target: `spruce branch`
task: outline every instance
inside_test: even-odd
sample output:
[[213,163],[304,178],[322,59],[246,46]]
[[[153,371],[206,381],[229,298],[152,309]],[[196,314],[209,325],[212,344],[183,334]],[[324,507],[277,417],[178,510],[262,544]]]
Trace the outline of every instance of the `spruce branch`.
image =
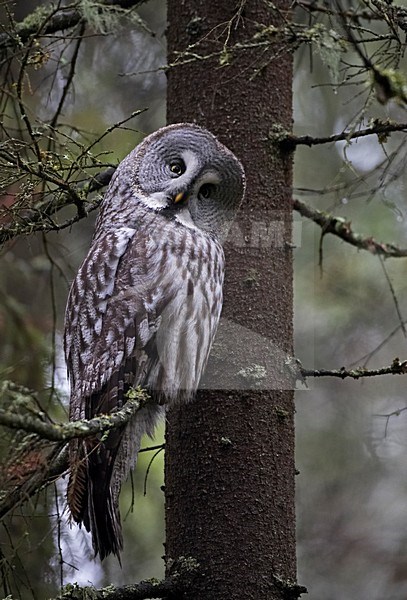
[[[87,23],[82,10],[73,4],[65,7],[61,7],[57,10],[51,9],[50,15],[46,14],[46,7],[40,7],[28,16],[21,22],[17,23],[13,32],[6,31],[0,34],[0,49],[14,49],[27,43],[32,37],[37,35],[44,36],[71,29],[77,25]],[[105,0],[100,2],[101,10],[103,5],[107,7],[116,7],[124,9],[135,8],[145,3],[147,0]]]
[[[97,417],[93,419],[60,424],[53,424],[38,404],[35,393],[12,382],[5,381],[1,387],[6,401],[13,409],[0,409],[0,425],[18,432],[23,431],[25,436],[15,439],[13,455],[3,462],[0,469],[0,519],[61,477],[68,469],[68,441],[74,438],[82,438],[98,434],[123,425],[148,401],[147,393],[140,389],[129,389],[128,400],[122,408],[114,413]],[[164,445],[143,448],[140,452],[155,451],[159,448],[162,449]]]
[[99,589],[92,587],[85,587],[83,588],[76,584],[69,584],[64,587],[62,594],[54,600],[77,600],[85,598],[91,598],[95,600],[141,600],[157,598],[173,598],[176,593],[181,593],[180,586],[170,579],[166,579],[162,581],[148,580],[135,584],[126,585],[121,587],[109,586]]
[[407,374],[407,360],[401,361],[397,356],[390,366],[374,369],[368,369],[361,367],[350,369],[343,368],[330,370],[328,369],[307,369],[299,365],[299,367],[302,378],[313,377],[334,377],[343,379],[347,378],[358,379],[366,377],[372,377],[384,375],[402,375]]
[[320,3],[314,0],[296,0],[295,5],[310,13],[320,13],[332,16],[341,16],[351,22],[359,24],[361,20],[369,21],[386,21],[394,27],[397,26],[403,31],[407,31],[407,8],[394,5],[387,0],[372,0],[372,4],[375,6],[376,10],[364,9],[358,8],[336,9],[327,3]]
[[[344,131],[338,134],[322,137],[313,137],[309,135],[297,136],[290,134],[286,134],[283,138],[280,133],[275,140],[284,151],[293,151],[297,146],[302,145],[310,147],[315,145],[326,144],[342,141],[348,141],[371,135],[377,135],[382,142],[388,134],[399,131],[407,131],[407,123],[400,123],[389,121],[383,121],[376,119],[370,127],[356,131]],[[272,134],[270,139],[274,140]]]
[[107,415],[101,415],[88,420],[86,419],[64,423],[57,424],[45,422],[39,418],[31,416],[27,414],[20,414],[0,408],[0,425],[17,430],[22,430],[29,433],[33,433],[44,439],[56,442],[61,441],[67,441],[71,439],[90,437],[110,429],[119,427],[127,423],[133,416],[148,400],[147,393],[140,389],[131,389],[128,393],[128,400],[122,408],[115,412]]
[[346,242],[360,249],[366,250],[375,255],[381,256],[385,258],[402,257],[407,257],[407,249],[400,248],[390,243],[377,242],[373,237],[365,237],[352,231],[351,223],[344,218],[335,216],[313,208],[296,198],[293,202],[293,208],[303,216],[311,220],[321,227],[323,235],[330,233],[340,238]]
[[54,600],[77,600],[85,598],[91,598],[95,600],[143,600],[153,598],[170,598],[174,599],[183,597],[185,591],[191,590],[194,578],[199,568],[199,563],[192,557],[185,557],[181,556],[178,560],[172,562],[169,568],[169,576],[165,579],[161,581],[153,579],[142,581],[139,583],[116,587],[112,585],[105,588],[99,589],[92,587],[81,588],[78,584],[69,584],[63,588],[63,593]]

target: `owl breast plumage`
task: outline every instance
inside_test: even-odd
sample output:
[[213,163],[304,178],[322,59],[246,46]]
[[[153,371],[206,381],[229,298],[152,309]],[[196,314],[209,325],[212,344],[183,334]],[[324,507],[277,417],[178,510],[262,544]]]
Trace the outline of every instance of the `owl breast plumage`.
[[144,140],[119,166],[104,198],[90,249],[72,285],[67,304],[65,324],[65,352],[71,386],[70,419],[75,420],[110,413],[124,405],[129,388],[142,386],[152,398],[126,426],[111,432],[107,438],[72,442],[70,450],[71,473],[68,488],[68,502],[73,518],[91,532],[95,552],[103,558],[112,552],[118,556],[123,545],[117,499],[122,483],[135,463],[143,433],[153,434],[155,424],[166,403],[190,399],[195,391],[206,364],[221,312],[224,265],[223,241],[244,193],[244,173],[239,161],[207,131],[189,123],[162,128]]

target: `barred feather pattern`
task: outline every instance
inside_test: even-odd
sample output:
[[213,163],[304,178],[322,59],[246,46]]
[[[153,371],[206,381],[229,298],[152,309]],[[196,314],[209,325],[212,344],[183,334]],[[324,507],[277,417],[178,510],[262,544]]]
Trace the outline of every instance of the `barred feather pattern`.
[[[148,391],[152,400],[139,410],[127,425],[113,431],[106,437],[72,441],[70,448],[70,479],[68,485],[67,500],[73,519],[91,532],[94,550],[102,559],[111,552],[119,558],[123,544],[118,503],[121,485],[135,465],[143,434],[152,435],[166,403],[187,400],[194,394],[206,364],[221,312],[224,271],[224,254],[218,235],[196,226],[185,212],[157,205],[157,196],[151,196],[143,190],[136,176],[140,168],[139,162],[145,154],[146,142],[121,163],[104,198],[90,249],[71,287],[66,308],[64,347],[71,387],[70,420],[76,420],[111,413],[124,405],[128,388],[140,386]],[[192,140],[203,132],[215,140],[214,136],[195,126],[181,125]],[[200,176],[195,160],[189,182],[183,184],[189,191]],[[240,164],[234,159],[239,166],[239,177],[244,181]],[[210,223],[216,222],[215,216],[210,214]]]

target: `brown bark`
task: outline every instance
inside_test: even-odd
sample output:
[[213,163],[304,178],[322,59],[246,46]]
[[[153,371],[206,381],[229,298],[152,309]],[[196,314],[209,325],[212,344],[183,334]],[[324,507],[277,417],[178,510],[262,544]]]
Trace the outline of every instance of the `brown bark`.
[[292,57],[277,36],[269,48],[260,47],[242,51],[233,45],[249,41],[265,25],[281,25],[291,2],[279,0],[280,15],[260,0],[237,4],[233,1],[213,2],[168,0],[168,31],[169,61],[175,61],[177,53],[195,44],[191,51],[202,56],[220,52],[212,58],[170,68],[168,75],[168,122],[194,121],[208,128],[243,161],[248,183],[245,202],[226,248],[226,279],[223,319],[206,380],[213,389],[200,391],[194,403],[172,408],[168,414],[166,441],[166,561],[182,556],[196,559],[200,566],[191,590],[184,595],[187,600],[260,599],[280,599],[299,595],[290,585],[296,578],[294,490],[294,414],[292,386],[284,370],[285,355],[292,353],[292,289],[291,212],[292,158],[271,144],[269,134],[276,125],[292,130]]

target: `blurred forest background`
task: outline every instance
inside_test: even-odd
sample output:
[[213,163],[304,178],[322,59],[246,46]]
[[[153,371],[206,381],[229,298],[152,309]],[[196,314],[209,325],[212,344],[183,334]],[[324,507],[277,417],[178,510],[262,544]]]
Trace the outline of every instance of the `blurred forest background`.
[[[404,600],[407,596],[407,378],[390,375],[360,380],[311,379],[297,393],[297,459],[298,580],[309,589],[308,599]],[[79,45],[80,29],[64,36],[63,32],[43,38],[28,67],[29,77],[23,79],[24,99],[35,127],[60,114],[61,129],[58,138],[50,137],[50,162],[58,152],[63,165],[98,138],[73,178],[117,164],[145,135],[165,124],[165,3],[151,0],[134,10],[131,22],[94,22]],[[305,368],[376,367],[390,365],[395,357],[406,358],[407,280],[406,257],[383,259],[326,234],[321,241],[321,227],[295,213],[295,308],[296,354]],[[133,489],[130,481],[122,496],[125,548],[122,571],[115,560],[93,561],[88,537],[76,528],[69,529],[65,509],[63,480],[5,520],[0,529],[0,569],[5,583],[0,595],[19,587],[22,598],[55,596],[61,583],[123,584],[163,574],[163,458],[160,452],[148,468],[154,452],[143,453],[134,478],[135,508],[131,511]],[[64,307],[69,285],[90,243],[95,213],[61,231],[17,237],[0,249],[0,380],[11,380],[36,391],[42,405],[58,420],[65,420],[68,392],[61,346]],[[406,171],[406,138],[403,132],[307,147],[299,145],[295,154],[295,197],[320,210],[348,220],[356,233],[407,248]],[[314,43],[298,45],[294,83],[295,134],[319,137],[365,127],[375,119],[407,122],[406,106],[401,102],[379,103],[360,57],[349,44],[342,45],[343,29],[327,10],[309,11],[312,2],[297,2],[293,20],[304,27],[336,31]],[[389,24],[382,18],[357,22],[358,35],[366,37],[362,52],[385,67],[407,72],[403,43],[389,38]],[[8,210],[18,194],[19,202],[38,191],[26,180],[9,183],[12,173],[2,173],[0,224],[8,224]],[[8,28],[10,10],[19,22],[45,1],[21,0],[1,4],[1,28]],[[18,118],[3,86],[1,143],[5,129],[17,128]],[[75,62],[74,82],[59,112],[59,107],[74,56]],[[356,0],[345,7],[357,11],[378,7],[381,3]],[[8,457],[11,437],[4,434],[0,442],[1,457]],[[60,223],[76,215],[73,206],[57,217]],[[10,64],[4,59],[2,66],[6,77]],[[327,9],[335,3],[319,1]],[[93,3],[82,1],[83,10]]]

